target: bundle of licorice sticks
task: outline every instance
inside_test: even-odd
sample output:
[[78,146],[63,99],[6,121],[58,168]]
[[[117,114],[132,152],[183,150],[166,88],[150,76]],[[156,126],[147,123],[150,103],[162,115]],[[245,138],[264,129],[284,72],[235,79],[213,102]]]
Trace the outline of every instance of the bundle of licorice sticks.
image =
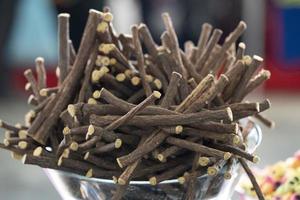
[[58,83],[56,87],[47,87],[44,59],[39,57],[35,60],[36,72],[29,69],[24,72],[27,82],[25,89],[31,93],[28,103],[34,107],[25,115],[25,125],[11,125],[1,120],[0,126],[6,130],[4,142],[0,144],[0,148],[11,151],[14,158],[22,158],[23,163],[37,165],[43,168],[49,168],[71,172],[89,177],[113,179],[118,186],[113,199],[121,199],[123,193],[131,180],[149,180],[150,185],[156,185],[163,181],[178,178],[180,183],[186,185],[185,199],[195,199],[195,180],[202,175],[215,176],[225,167],[224,179],[230,179],[233,163],[241,163],[252,181],[259,198],[264,198],[246,162],[257,162],[259,157],[247,152],[245,141],[252,124],[243,128],[238,122],[243,118],[254,117],[269,127],[273,126],[273,122],[260,114],[271,106],[268,99],[257,102],[243,101],[246,96],[270,77],[270,71],[260,68],[263,61],[262,57],[245,55],[245,43],[236,44],[238,39],[246,29],[246,23],[240,22],[221,45],[219,41],[222,35],[222,30],[213,27],[207,23],[203,24],[198,43],[185,42],[184,49],[180,49],[177,36],[169,14],[163,12],[162,19],[166,29],[162,34],[160,44],[155,42],[146,24],[132,25],[130,34],[117,34],[112,24],[113,16],[107,7],[102,12],[90,10],[78,52],[75,51],[69,36],[69,13],[58,14],[59,60],[57,70]]

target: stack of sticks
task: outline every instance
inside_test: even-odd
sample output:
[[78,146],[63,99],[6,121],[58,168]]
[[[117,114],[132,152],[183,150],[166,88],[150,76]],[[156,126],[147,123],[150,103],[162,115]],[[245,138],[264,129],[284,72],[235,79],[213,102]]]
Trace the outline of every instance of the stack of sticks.
[[123,193],[131,180],[149,180],[151,185],[156,185],[165,180],[177,178],[181,184],[186,186],[186,199],[194,199],[196,178],[204,174],[215,176],[225,167],[224,179],[231,179],[232,164],[239,161],[251,178],[259,198],[264,199],[246,161],[257,163],[260,157],[247,153],[246,138],[253,125],[251,120],[245,128],[238,123],[241,118],[255,117],[270,128],[275,124],[260,113],[270,108],[270,103],[268,99],[258,102],[243,101],[246,96],[270,77],[270,71],[260,68],[263,61],[262,57],[245,55],[245,43],[235,44],[247,27],[243,21],[227,36],[223,44],[218,43],[223,31],[213,27],[208,23],[203,24],[197,45],[190,41],[185,42],[184,49],[180,49],[174,27],[169,14],[163,12],[162,17],[166,30],[162,33],[160,44],[154,41],[146,24],[133,25],[131,29],[132,35],[117,34],[112,23],[113,17],[108,7],[102,11],[90,10],[78,52],[75,51],[69,36],[69,13],[58,14],[59,61],[57,69],[58,85],[54,87],[47,87],[44,59],[39,57],[35,60],[36,74],[29,68],[24,74],[28,81],[24,89],[32,93],[27,102],[34,107],[25,115],[25,125],[13,126],[1,120],[0,126],[6,130],[4,142],[0,147],[11,151],[15,159],[22,159],[23,163],[81,174],[88,177],[113,179],[117,185],[117,190],[112,199],[121,199]]

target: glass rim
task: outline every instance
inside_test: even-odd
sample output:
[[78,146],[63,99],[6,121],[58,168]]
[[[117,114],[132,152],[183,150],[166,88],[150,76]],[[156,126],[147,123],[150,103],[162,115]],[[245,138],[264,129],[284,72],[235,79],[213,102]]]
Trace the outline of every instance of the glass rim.
[[[48,169],[44,169],[48,175],[51,171],[57,173],[62,173],[70,177],[74,177],[82,180],[89,181],[99,182],[100,183],[115,184],[115,183],[112,179],[94,178],[89,178],[82,175],[77,174],[70,172],[63,171],[51,169],[46,168]],[[254,122],[254,126],[248,136],[254,134],[255,132],[256,136],[256,142],[254,146],[254,150],[259,146],[262,140],[262,132],[260,126],[255,123]],[[129,185],[150,185],[149,181],[130,181]],[[174,184],[179,182],[178,179],[173,179],[169,180],[166,180],[159,183],[156,185],[170,184]],[[197,178],[206,178],[208,175],[209,174],[205,174]],[[254,152],[249,152],[252,153]]]

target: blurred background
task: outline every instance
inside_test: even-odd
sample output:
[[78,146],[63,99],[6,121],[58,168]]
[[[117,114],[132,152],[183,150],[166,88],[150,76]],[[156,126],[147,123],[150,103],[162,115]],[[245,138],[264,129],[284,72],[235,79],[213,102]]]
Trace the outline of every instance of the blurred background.
[[[57,61],[57,31],[56,22],[58,13],[66,12],[71,14],[70,23],[70,32],[75,48],[78,47],[89,9],[93,8],[101,10],[105,4],[110,7],[114,16],[114,24],[118,32],[129,33],[131,24],[145,22],[149,27],[157,42],[163,30],[163,24],[160,16],[162,12],[168,11],[172,18],[181,44],[187,40],[191,40],[195,43],[198,39],[202,24],[209,21],[213,26],[223,30],[225,37],[233,30],[240,20],[245,20],[249,28],[240,40],[246,43],[246,53],[250,55],[256,54],[265,58],[264,66],[273,73],[271,79],[261,88],[257,90],[249,99],[259,99],[270,98],[273,107],[266,114],[276,122],[275,129],[270,130],[262,126],[263,132],[263,141],[257,152],[263,159],[258,166],[262,167],[292,155],[300,146],[300,57],[300,0],[229,0],[225,1],[213,0],[125,0],[115,0],[111,1],[93,0],[0,0],[0,116],[3,120],[15,123],[23,121],[23,115],[31,108],[26,104],[28,95],[24,91],[25,79],[23,75],[24,68],[34,67],[34,60],[38,55],[45,58],[47,70],[49,75],[48,81],[49,87],[56,84],[55,70]],[[60,198],[41,169],[33,166],[24,166],[18,161],[11,159],[10,153],[0,150],[0,199],[47,199],[51,200]],[[0,141],[3,141],[3,130],[0,130]]]

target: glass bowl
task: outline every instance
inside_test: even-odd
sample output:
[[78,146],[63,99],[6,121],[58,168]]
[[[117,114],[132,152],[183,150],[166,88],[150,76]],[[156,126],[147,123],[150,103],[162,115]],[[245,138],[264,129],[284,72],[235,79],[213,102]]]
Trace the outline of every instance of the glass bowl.
[[[88,178],[80,175],[49,169],[44,169],[47,175],[62,198],[68,200],[108,200],[112,198],[113,193],[116,189],[116,184],[111,180],[104,179]],[[185,190],[184,186],[179,183],[176,178],[172,180],[164,181],[155,186],[150,185],[148,181],[131,181],[129,186],[122,199],[127,200],[177,200],[184,199]],[[196,184],[196,199],[227,200],[231,197],[242,173],[240,169],[240,165],[235,164],[232,173],[232,178],[229,180],[224,180],[223,176],[225,169],[223,168],[218,175],[213,177],[205,175],[198,177]],[[253,153],[260,143],[262,138],[261,128],[256,124],[250,132],[247,138],[248,152]],[[245,121],[240,123],[246,123]]]

